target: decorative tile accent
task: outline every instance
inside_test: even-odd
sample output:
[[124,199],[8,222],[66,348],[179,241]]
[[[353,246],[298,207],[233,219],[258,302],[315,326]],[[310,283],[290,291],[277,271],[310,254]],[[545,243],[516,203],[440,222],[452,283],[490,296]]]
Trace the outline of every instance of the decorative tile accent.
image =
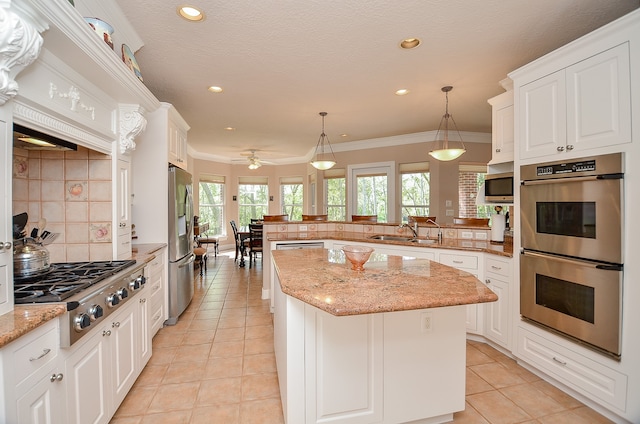
[[13,159],[13,176],[17,178],[28,178],[29,168],[28,163],[28,159],[24,157],[16,156]]
[[96,242],[111,242],[112,240],[111,223],[103,222],[105,223],[96,223],[90,224],[89,229],[89,241],[93,243]]
[[339,231],[345,231],[345,225],[341,223],[337,223],[339,224],[336,224],[336,230]]
[[88,201],[88,181],[65,181],[65,201]]

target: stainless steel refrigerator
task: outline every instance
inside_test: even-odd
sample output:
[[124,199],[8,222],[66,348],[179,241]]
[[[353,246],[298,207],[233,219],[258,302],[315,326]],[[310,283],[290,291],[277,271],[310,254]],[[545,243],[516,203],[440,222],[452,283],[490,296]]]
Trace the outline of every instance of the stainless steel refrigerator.
[[193,263],[195,256],[193,252],[193,242],[194,238],[193,229],[193,200],[192,177],[189,173],[179,168],[169,166],[169,239],[168,243],[169,265],[168,298],[169,304],[168,319],[164,324],[175,325],[179,317],[192,300],[194,292],[194,279]]

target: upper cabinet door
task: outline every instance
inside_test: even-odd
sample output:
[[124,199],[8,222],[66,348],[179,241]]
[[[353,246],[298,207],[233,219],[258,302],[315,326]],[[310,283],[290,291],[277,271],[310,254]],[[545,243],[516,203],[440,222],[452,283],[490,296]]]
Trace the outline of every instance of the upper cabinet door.
[[566,68],[567,88],[567,148],[585,149],[631,142],[631,106],[630,69],[628,43],[625,43]]
[[565,72],[562,70],[520,87],[520,108],[519,112],[520,126],[520,159],[531,158],[553,155],[560,151],[564,151],[566,144],[566,105]]
[[491,165],[500,163],[511,162],[514,160],[514,116],[513,91],[508,91],[493,98],[488,101],[492,106],[492,158],[489,164]]

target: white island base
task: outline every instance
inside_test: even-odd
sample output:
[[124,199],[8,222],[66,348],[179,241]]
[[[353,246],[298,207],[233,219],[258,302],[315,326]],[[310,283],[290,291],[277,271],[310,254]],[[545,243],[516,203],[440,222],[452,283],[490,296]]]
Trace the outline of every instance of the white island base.
[[275,285],[274,341],[278,375],[285,422],[289,424],[331,423],[382,424],[411,423],[441,423],[453,420],[453,413],[465,409],[466,336],[465,329],[466,305],[428,309],[346,316],[334,316],[283,293],[278,281]]

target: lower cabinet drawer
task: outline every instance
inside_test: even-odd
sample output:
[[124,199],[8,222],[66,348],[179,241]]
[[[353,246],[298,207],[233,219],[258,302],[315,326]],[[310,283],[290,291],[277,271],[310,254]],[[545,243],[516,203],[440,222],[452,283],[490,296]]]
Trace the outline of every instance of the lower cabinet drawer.
[[446,265],[456,268],[461,269],[478,269],[478,257],[476,256],[461,255],[451,254],[440,254],[439,258],[439,262]]
[[57,359],[59,351],[59,338],[57,320],[52,320],[14,342],[11,355],[13,360],[11,362],[14,374],[13,382],[17,386],[26,379]]
[[504,276],[509,277],[511,276],[511,258],[487,257],[485,261],[485,272],[489,273],[493,273]]
[[626,404],[627,376],[616,371],[580,354],[521,327],[518,330],[518,356],[559,381],[599,403],[603,402],[624,412]]
[[164,321],[163,317],[164,313],[163,302],[157,302],[159,303],[152,302],[151,304],[149,320],[150,332],[152,338],[163,325]]

